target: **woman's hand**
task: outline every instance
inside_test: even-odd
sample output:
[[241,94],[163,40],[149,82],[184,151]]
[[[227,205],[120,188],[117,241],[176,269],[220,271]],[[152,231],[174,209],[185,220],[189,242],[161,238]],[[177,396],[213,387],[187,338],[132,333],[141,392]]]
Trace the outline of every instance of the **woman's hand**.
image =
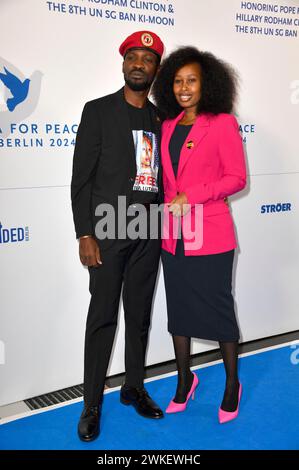
[[[188,200],[186,195],[184,192],[180,192],[170,203],[167,203],[170,212],[176,217],[184,216],[190,209],[190,206],[186,207],[187,203],[188,205]],[[185,206],[185,207],[182,206],[186,205]]]

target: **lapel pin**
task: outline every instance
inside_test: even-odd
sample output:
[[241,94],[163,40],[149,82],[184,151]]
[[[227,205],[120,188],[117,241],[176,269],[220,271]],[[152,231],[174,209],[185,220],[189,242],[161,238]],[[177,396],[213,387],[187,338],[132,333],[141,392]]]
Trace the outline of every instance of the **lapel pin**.
[[188,149],[192,149],[194,146],[194,142],[191,140],[187,142],[186,146]]

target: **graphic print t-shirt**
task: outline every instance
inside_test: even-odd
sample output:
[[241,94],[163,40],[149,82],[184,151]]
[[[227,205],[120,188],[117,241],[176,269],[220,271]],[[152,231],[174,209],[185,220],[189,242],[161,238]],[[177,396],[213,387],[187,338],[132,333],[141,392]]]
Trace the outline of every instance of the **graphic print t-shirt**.
[[153,203],[157,202],[158,186],[159,152],[157,135],[156,134],[156,124],[153,120],[149,106],[142,108],[135,107],[127,103],[133,138],[135,151],[136,165],[137,171],[132,194],[131,203]]

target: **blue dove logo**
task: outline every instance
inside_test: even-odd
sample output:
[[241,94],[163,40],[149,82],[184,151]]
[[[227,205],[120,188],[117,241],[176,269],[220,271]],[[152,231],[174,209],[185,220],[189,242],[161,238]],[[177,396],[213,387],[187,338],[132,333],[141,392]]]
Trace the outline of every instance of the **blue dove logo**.
[[8,98],[6,102],[9,111],[12,112],[16,107],[18,105],[24,101],[27,97],[29,89],[30,80],[26,79],[22,82],[17,76],[12,73],[4,66],[5,74],[0,72],[0,79],[6,87],[11,91],[12,97]]

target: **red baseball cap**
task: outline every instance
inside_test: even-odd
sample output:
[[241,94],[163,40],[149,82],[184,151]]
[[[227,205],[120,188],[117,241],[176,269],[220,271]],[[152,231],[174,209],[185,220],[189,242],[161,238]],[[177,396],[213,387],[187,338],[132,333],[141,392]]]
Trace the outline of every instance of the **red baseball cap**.
[[155,53],[160,57],[162,56],[164,49],[164,45],[159,36],[152,32],[148,31],[139,31],[132,34],[126,38],[120,46],[119,49],[120,54],[124,57],[126,53],[129,49],[137,48],[148,49]]

